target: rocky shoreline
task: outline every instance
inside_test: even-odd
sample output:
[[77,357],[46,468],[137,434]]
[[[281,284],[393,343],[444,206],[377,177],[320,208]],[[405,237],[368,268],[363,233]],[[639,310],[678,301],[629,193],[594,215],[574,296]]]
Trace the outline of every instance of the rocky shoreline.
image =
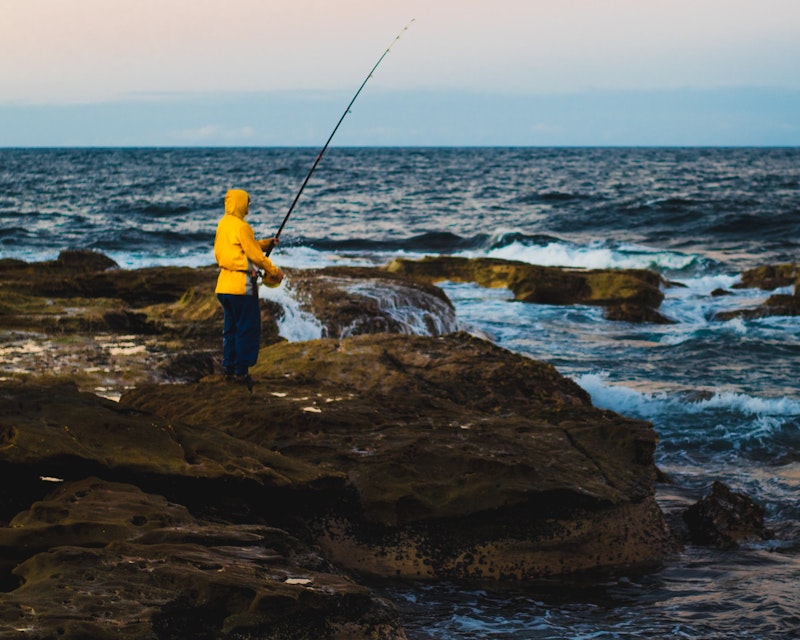
[[[338,268],[289,272],[288,280],[303,308],[320,322],[322,339],[288,343],[278,335],[282,306],[262,300],[263,339],[254,392],[225,382],[217,366],[221,312],[213,293],[216,269],[157,268],[125,271],[101,254],[66,251],[55,261],[40,264],[0,259],[0,330],[3,359],[0,408],[0,637],[64,638],[405,638],[396,609],[360,584],[365,579],[519,581],[659,563],[680,549],[681,541],[655,500],[657,435],[650,424],[593,407],[587,394],[555,369],[459,331],[451,303],[434,282],[460,279],[511,289],[519,301],[603,305],[611,318],[660,323],[661,278],[646,272],[594,272],[444,258],[419,262],[397,261],[384,269]],[[755,508],[751,526],[737,530],[738,537],[766,535]],[[779,286],[797,285],[796,268],[780,267]],[[411,314],[419,336],[398,320],[397,309]]]

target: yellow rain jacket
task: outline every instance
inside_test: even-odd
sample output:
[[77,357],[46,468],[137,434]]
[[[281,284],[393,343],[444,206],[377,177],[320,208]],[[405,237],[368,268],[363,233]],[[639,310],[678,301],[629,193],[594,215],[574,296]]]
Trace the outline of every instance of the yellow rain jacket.
[[250,281],[251,276],[259,268],[264,271],[263,284],[275,286],[283,280],[283,273],[264,253],[264,249],[268,248],[270,240],[256,241],[252,227],[244,219],[248,213],[250,200],[248,192],[237,189],[228,190],[225,199],[225,214],[218,223],[214,246],[215,257],[220,269],[215,293],[243,295],[247,293],[256,293],[251,290]]

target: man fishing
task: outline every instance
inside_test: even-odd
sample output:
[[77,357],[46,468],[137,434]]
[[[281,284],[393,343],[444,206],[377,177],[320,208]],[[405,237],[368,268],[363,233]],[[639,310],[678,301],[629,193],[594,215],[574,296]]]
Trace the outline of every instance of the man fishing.
[[243,220],[249,211],[250,198],[246,191],[235,189],[229,190],[225,199],[225,214],[218,224],[215,242],[215,257],[221,269],[217,283],[216,292],[224,310],[223,349],[223,365],[227,379],[246,385],[252,393],[254,381],[247,370],[257,362],[261,328],[257,278],[261,269],[262,282],[267,286],[277,286],[283,280],[283,272],[270,261],[269,257],[300,197],[342,122],[366,84],[395,43],[408,28],[409,24],[397,36],[379,58],[348,104],[305,178],[288,211],[274,237],[267,240],[256,241],[251,226]]
[[255,382],[248,371],[257,361],[261,335],[260,303],[258,296],[258,276],[261,269],[262,280],[266,286],[278,286],[285,275],[267,256],[277,242],[277,238],[256,241],[252,227],[244,220],[249,212],[250,198],[246,190],[232,189],[226,193],[224,204],[225,214],[218,223],[214,246],[215,257],[220,269],[215,291],[224,311],[223,344],[222,364],[227,380],[246,385],[251,393]]

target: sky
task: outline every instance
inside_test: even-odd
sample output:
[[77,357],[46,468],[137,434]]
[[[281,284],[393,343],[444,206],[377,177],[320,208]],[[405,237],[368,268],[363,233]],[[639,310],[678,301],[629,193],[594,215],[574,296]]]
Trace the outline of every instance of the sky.
[[463,146],[800,145],[800,1],[791,0],[225,0],[0,0],[0,146],[321,146],[381,53],[392,46],[345,119],[335,141],[338,145]]

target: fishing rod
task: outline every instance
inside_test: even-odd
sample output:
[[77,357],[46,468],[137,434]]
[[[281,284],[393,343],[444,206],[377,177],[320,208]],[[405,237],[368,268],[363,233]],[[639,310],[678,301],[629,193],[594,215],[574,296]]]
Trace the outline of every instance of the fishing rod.
[[[291,215],[312,175],[315,171],[338,129],[366,84],[386,56],[394,45],[415,20],[413,18],[394,39],[380,57],[365,78],[345,109],[324,145],[317,156],[311,168],[305,178],[274,237],[277,241]],[[272,243],[265,252],[265,255],[269,256],[276,243]]]

